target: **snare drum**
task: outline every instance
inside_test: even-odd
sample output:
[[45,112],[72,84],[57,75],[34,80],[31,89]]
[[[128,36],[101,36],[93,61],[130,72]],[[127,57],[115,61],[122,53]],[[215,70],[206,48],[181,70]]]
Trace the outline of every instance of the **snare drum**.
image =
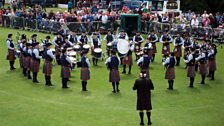
[[68,56],[73,57],[77,56],[76,55],[76,52],[74,51],[70,51],[69,53],[68,51]]
[[74,51],[79,52],[80,50],[80,45],[75,45],[74,47]]
[[112,48],[112,42],[109,42],[107,45],[107,50],[113,49]]
[[103,58],[102,57],[102,49],[100,48],[95,48],[94,50],[93,57],[97,59]]
[[84,44],[86,45],[83,45],[83,50],[85,51],[89,51],[90,47],[88,44]]
[[16,56],[19,57],[20,57],[21,51],[19,50],[16,51]]
[[69,57],[69,59],[73,62],[71,63],[76,64],[76,58],[72,57]]
[[74,48],[70,47],[66,49],[69,51],[72,51],[73,49]]

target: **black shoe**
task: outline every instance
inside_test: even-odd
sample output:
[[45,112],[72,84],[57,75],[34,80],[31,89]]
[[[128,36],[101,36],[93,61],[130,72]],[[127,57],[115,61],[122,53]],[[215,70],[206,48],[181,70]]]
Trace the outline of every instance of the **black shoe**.
[[131,73],[132,72],[128,72],[129,76]]
[[39,83],[39,81],[35,80],[37,81],[33,81],[33,83]]
[[111,92],[116,93],[116,91],[114,90]]
[[70,88],[67,86],[65,87],[61,87],[64,89]]
[[142,122],[139,124],[142,126],[144,126],[144,123]]
[[126,71],[121,72],[124,74],[126,74]]
[[28,76],[28,79],[32,79],[32,77],[30,76]]
[[120,92],[119,88],[118,90],[117,88],[117,93]]
[[193,88],[193,86],[189,86],[189,88]]
[[205,84],[205,82],[201,82],[200,84]]
[[53,84],[49,84],[46,86],[55,86]]
[[212,81],[216,79],[212,78],[209,80],[213,80]]
[[148,125],[151,125],[152,123],[153,122],[148,122]]

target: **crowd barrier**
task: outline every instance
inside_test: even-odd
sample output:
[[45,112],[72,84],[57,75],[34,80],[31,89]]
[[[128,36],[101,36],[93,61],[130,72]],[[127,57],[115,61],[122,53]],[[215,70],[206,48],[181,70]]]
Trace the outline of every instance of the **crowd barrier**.
[[[120,22],[119,20],[114,21],[110,21],[106,23],[100,22],[102,21],[82,22],[69,22],[63,23],[54,21],[46,20],[41,20],[31,19],[20,17],[2,15],[2,26],[5,27],[17,28],[21,29],[25,29],[34,31],[38,31],[51,33],[55,33],[66,28],[71,31],[76,31],[74,32],[80,33],[83,31],[85,31],[89,33],[98,30],[102,33],[106,33],[108,29],[110,29],[115,32],[118,26],[119,28]],[[223,39],[224,30],[223,29],[207,27],[192,27],[188,25],[184,24],[164,23],[150,21],[146,21],[142,20],[141,23],[141,32],[146,34],[152,31],[156,32],[157,33],[169,32],[170,34],[174,36],[179,33],[182,34],[187,35],[191,35],[199,39],[201,39],[205,37],[205,36],[212,37],[221,38]]]

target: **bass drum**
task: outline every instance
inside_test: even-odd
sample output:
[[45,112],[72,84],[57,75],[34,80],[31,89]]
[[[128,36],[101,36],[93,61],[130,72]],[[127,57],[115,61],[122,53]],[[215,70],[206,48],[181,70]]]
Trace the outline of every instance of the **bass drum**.
[[129,42],[127,40],[123,39],[118,39],[117,45],[117,49],[119,57],[121,57],[121,58],[126,56],[130,48]]

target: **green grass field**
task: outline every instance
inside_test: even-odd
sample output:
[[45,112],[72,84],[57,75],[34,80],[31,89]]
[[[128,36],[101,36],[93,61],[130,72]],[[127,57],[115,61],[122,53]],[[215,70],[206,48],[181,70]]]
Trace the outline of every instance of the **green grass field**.
[[[19,61],[17,60],[15,65],[17,69],[14,71],[10,71],[8,61],[6,61],[6,55],[7,51],[6,44],[7,35],[10,33],[14,33],[14,40],[16,40],[16,32],[24,33],[28,36],[34,33],[25,31],[2,28],[0,28],[0,51],[1,49],[0,58],[0,126],[139,126],[139,120],[138,113],[136,110],[136,92],[132,91],[133,82],[138,78],[139,69],[135,62],[131,75],[121,75],[121,83],[120,88],[121,92],[118,94],[113,94],[111,85],[108,81],[108,71],[102,60],[100,62],[98,67],[91,67],[91,79],[88,83],[88,92],[81,92],[80,70],[78,69],[73,70],[71,80],[69,83],[70,88],[65,90],[61,89],[60,67],[55,64],[53,68],[53,80],[54,87],[45,87],[44,76],[42,73],[42,64],[38,78],[41,83],[35,84],[23,77],[21,69],[19,67]],[[192,89],[188,88],[188,84],[189,80],[186,76],[185,64],[182,61],[180,67],[176,68],[176,78],[174,86],[175,90],[170,92],[166,89],[168,85],[166,80],[164,78],[164,68],[161,63],[161,45],[157,43],[159,52],[154,63],[152,63],[150,68],[151,78],[154,83],[155,89],[152,93],[152,102],[153,106],[152,115],[152,122],[154,126],[223,126],[224,122],[224,78],[223,57],[224,49],[218,48],[217,60],[218,68],[215,76],[216,80],[214,81],[210,81],[206,78],[206,85],[200,85],[200,76],[198,73],[195,82],[195,88]],[[47,34],[38,33],[38,38],[44,38]],[[105,51],[105,43],[103,43],[103,48]],[[147,121],[145,115],[145,123]]]

